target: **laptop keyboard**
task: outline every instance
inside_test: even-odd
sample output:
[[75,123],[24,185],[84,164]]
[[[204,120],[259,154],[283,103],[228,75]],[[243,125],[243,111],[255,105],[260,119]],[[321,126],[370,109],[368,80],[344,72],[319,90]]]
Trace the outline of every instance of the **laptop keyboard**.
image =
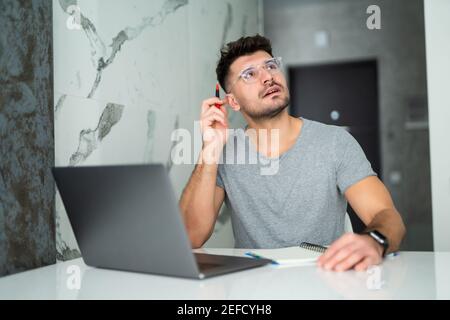
[[203,262],[198,262],[198,266],[200,270],[201,271],[205,271],[217,268],[223,265],[219,264]]

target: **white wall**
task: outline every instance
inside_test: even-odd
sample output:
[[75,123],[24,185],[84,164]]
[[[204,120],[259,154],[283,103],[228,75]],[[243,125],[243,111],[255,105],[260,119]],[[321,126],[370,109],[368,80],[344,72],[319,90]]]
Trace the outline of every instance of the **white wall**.
[[[260,0],[213,0],[151,0],[53,0],[54,74],[55,109],[55,162],[57,166],[142,163],[161,162],[167,164],[176,194],[180,195],[193,169],[193,165],[169,165],[169,158],[173,145],[170,139],[172,131],[177,127],[194,131],[194,121],[199,119],[201,100],[213,96],[216,81],[215,68],[221,45],[244,35],[253,35],[260,30],[261,22],[259,12]],[[66,260],[79,256],[78,247],[61,201],[58,195],[56,201],[56,238],[58,259]],[[216,226],[215,232],[210,244],[217,247],[233,245],[229,216],[225,210]],[[66,23],[70,17],[66,10],[71,4],[78,7],[81,13],[82,29],[73,29],[73,23]],[[235,115],[230,120],[233,126],[242,126],[242,118]],[[97,70],[103,65],[102,61],[113,60],[100,74]],[[118,51],[114,54],[114,48],[121,47]],[[97,78],[99,86],[93,86]]]
[[430,138],[431,171],[432,179],[432,202],[434,237],[434,245],[435,251],[450,251],[450,245],[450,122],[450,0],[428,0],[424,1],[425,17],[426,45],[429,112]]

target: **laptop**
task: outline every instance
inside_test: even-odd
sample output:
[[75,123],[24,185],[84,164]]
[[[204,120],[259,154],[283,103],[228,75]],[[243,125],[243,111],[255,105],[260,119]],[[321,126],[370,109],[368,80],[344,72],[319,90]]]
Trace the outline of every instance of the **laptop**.
[[201,279],[262,266],[268,264],[272,260],[209,254],[193,252],[166,169],[162,164],[149,164],[145,165],[61,167],[51,169],[85,263],[94,267],[197,279]]

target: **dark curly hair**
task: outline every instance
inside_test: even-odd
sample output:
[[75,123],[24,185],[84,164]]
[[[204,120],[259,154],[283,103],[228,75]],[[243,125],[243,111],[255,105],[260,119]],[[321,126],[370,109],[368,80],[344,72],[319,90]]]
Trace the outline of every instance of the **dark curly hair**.
[[269,39],[258,34],[253,36],[242,37],[235,41],[230,42],[223,47],[220,52],[221,56],[216,68],[217,79],[222,88],[227,92],[226,83],[227,78],[231,64],[238,58],[245,55],[249,55],[255,52],[260,51],[264,51],[268,53],[273,57],[271,43]]

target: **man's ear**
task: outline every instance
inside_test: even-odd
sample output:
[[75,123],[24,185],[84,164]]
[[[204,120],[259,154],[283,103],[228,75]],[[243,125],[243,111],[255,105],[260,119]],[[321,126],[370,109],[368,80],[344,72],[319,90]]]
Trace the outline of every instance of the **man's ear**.
[[234,111],[238,111],[240,110],[240,106],[233,94],[227,94],[227,101],[230,106]]

